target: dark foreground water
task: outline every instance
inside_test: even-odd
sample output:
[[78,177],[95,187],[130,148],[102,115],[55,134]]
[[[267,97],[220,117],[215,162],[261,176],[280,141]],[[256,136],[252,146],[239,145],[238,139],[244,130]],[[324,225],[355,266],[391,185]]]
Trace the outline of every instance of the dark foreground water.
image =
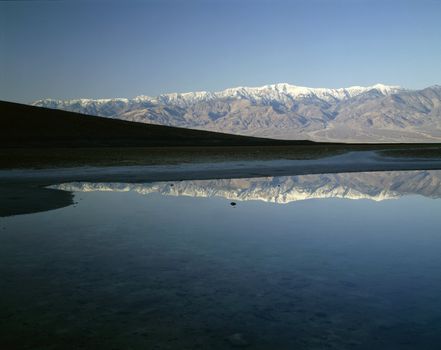
[[441,349],[441,171],[298,176],[294,177],[144,184],[66,184],[57,187],[74,190],[76,205],[52,211],[0,219],[0,349],[226,349],[238,347],[253,349]]

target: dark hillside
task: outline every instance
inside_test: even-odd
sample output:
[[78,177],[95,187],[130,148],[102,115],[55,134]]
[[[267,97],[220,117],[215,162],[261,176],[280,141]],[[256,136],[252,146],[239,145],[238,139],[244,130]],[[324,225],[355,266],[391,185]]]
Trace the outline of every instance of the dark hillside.
[[144,147],[207,146],[232,146],[311,145],[316,143],[309,141],[288,141],[258,138],[219,133],[133,122],[86,115],[71,112],[0,101],[0,146],[5,147]]

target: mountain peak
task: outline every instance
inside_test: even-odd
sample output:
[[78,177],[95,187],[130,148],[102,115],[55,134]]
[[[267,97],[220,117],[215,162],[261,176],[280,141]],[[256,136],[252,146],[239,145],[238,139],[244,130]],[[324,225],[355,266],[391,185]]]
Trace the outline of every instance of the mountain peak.
[[113,99],[43,100],[35,102],[37,106],[63,109],[81,113],[141,122],[238,134],[283,139],[308,139],[317,141],[356,142],[436,142],[441,140],[441,87],[435,86],[421,90],[408,90],[397,86],[378,83],[371,86],[352,86],[345,88],[316,88],[299,86],[286,83],[276,83],[255,87],[238,86],[215,92],[204,91],[164,94],[155,97],[141,96],[130,99]]
[[403,89],[399,86],[378,83],[372,86],[352,86],[345,88],[316,88],[294,85],[284,82],[264,85],[256,87],[242,86],[234,87],[215,92],[205,91],[163,93],[155,97],[146,95],[139,95],[131,99],[125,98],[107,98],[97,99],[81,98],[62,100],[48,98],[35,101],[31,105],[52,104],[64,104],[62,105],[77,104],[83,105],[92,104],[103,104],[111,102],[122,102],[129,103],[130,101],[141,102],[145,101],[187,104],[192,103],[219,98],[248,98],[253,100],[270,99],[283,99],[287,97],[296,98],[315,95],[321,98],[345,99],[375,89],[386,95]]

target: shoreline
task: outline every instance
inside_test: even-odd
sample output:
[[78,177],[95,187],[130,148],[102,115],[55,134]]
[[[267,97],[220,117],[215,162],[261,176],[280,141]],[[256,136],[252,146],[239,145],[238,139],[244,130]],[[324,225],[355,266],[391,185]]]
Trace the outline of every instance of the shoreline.
[[108,182],[142,182],[165,181],[195,180],[280,176],[333,173],[384,171],[427,170],[441,170],[441,159],[392,157],[380,154],[374,151],[356,151],[328,157],[304,160],[279,159],[275,160],[250,160],[217,162],[169,164],[161,165],[106,166],[96,167],[89,166],[66,168],[34,169],[20,169],[0,170],[0,185],[19,183],[30,183],[51,184],[75,181]]
[[278,159],[274,160],[251,160],[204,163],[186,163],[171,165],[124,166],[102,167],[80,167],[68,168],[0,170],[0,217],[5,217],[23,214],[27,214],[56,209],[74,204],[74,197],[73,192],[47,188],[49,186],[69,182],[108,182],[141,183],[170,181],[270,177],[314,174],[389,171],[436,170],[441,170],[441,159],[417,158],[399,158],[386,156],[373,151],[356,151],[334,156],[315,159],[301,160]]

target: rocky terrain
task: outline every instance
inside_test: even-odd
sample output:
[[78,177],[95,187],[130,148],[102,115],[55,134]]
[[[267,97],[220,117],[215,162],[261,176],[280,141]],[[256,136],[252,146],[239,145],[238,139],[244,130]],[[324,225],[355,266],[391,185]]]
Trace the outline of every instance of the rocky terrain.
[[197,92],[164,94],[156,97],[140,96],[133,98],[57,100],[49,99],[35,101],[32,105],[132,121],[206,130],[245,135],[285,139],[307,139],[317,141],[350,142],[441,142],[441,86],[437,85],[420,90],[411,90],[379,84],[368,87],[354,87],[334,89],[300,87],[287,84],[275,84],[252,88],[244,87],[232,88],[217,92]]

